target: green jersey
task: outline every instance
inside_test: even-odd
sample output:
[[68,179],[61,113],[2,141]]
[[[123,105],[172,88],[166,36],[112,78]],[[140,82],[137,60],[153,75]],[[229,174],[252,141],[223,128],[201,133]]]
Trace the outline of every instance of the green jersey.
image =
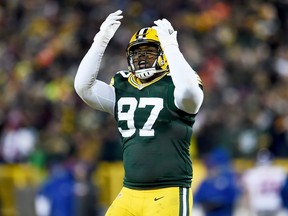
[[186,113],[177,108],[174,103],[174,89],[175,87],[169,74],[165,74],[153,81],[147,84],[139,84],[134,76],[130,73],[123,71],[119,71],[114,77],[111,82],[115,89],[116,96],[115,109],[115,118],[117,122],[123,146],[123,160],[125,173],[124,182],[125,187],[139,189],[146,189],[177,186],[178,187],[190,187],[192,176],[192,165],[189,151],[189,147],[192,134],[192,128],[195,119],[195,115]]

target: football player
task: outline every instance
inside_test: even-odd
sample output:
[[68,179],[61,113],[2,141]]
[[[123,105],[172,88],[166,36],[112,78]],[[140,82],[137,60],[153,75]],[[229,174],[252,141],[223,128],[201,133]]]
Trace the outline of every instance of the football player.
[[243,197],[244,202],[248,208],[251,212],[257,216],[275,216],[279,215],[282,207],[281,194],[281,189],[285,181],[286,176],[286,172],[284,167],[277,165],[273,163],[273,157],[271,153],[266,149],[260,149],[257,154],[257,160],[255,166],[245,171],[242,176],[242,185],[244,190]]
[[125,174],[122,190],[108,209],[106,216],[149,216],[153,215],[162,216],[186,216],[191,215],[192,205],[191,181],[192,177],[192,165],[189,153],[189,146],[192,133],[192,127],[203,100],[202,82],[197,74],[187,62],[179,49],[176,32],[168,20],[162,19],[155,21],[155,26],[140,29],[132,37],[127,47],[128,70],[117,72],[109,85],[97,79],[102,57],[109,42],[121,24],[122,11],[118,10],[108,16],[100,27],[100,31],[95,35],[93,44],[80,63],[75,80],[75,89],[78,94],[87,104],[96,109],[114,115],[117,122],[123,146],[123,159]]

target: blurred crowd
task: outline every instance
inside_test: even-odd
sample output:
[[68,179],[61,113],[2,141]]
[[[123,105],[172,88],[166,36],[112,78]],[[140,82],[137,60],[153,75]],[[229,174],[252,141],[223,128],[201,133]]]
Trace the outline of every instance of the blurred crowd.
[[111,116],[94,111],[82,102],[74,91],[73,82],[79,63],[89,48],[101,24],[108,14],[119,9],[123,10],[124,18],[121,26],[110,43],[103,58],[102,71],[99,78],[108,83],[115,72],[127,68],[126,47],[132,34],[140,28],[153,25],[153,21],[160,18],[167,18],[178,32],[179,45],[188,62],[199,74],[203,81],[205,94],[204,103],[198,115],[194,130],[196,156],[202,157],[216,148],[225,149],[231,158],[254,158],[259,149],[266,148],[277,158],[288,158],[288,2],[284,0],[255,0],[251,1],[239,0],[172,0],[166,1],[96,0],[0,0],[0,7],[0,163],[8,163],[29,162],[41,168],[49,168],[54,174],[55,164],[65,162],[65,166],[75,164],[73,174],[78,163],[85,164],[85,168],[88,173],[102,160],[114,161],[121,160],[121,148],[114,120]]

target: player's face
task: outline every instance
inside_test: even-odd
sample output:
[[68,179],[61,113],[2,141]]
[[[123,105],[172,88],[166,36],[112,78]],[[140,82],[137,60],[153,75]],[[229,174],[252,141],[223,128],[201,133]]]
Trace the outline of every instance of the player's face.
[[152,67],[158,55],[158,48],[153,46],[152,46],[143,45],[139,46],[132,51],[131,51],[133,62],[134,65],[136,70],[150,68]]

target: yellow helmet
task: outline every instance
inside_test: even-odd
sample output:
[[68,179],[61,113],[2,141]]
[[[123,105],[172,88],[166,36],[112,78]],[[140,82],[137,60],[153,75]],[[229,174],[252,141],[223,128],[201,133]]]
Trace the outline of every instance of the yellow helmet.
[[[128,45],[126,49],[126,54],[128,63],[128,67],[129,71],[133,73],[137,77],[141,79],[146,79],[152,76],[156,73],[165,72],[169,70],[168,63],[167,59],[164,53],[159,39],[156,30],[150,27],[146,27],[139,30],[132,36]],[[150,68],[140,69],[136,70],[136,68],[133,62],[133,50],[141,45],[144,45],[153,46],[158,48],[158,52],[155,61]]]

